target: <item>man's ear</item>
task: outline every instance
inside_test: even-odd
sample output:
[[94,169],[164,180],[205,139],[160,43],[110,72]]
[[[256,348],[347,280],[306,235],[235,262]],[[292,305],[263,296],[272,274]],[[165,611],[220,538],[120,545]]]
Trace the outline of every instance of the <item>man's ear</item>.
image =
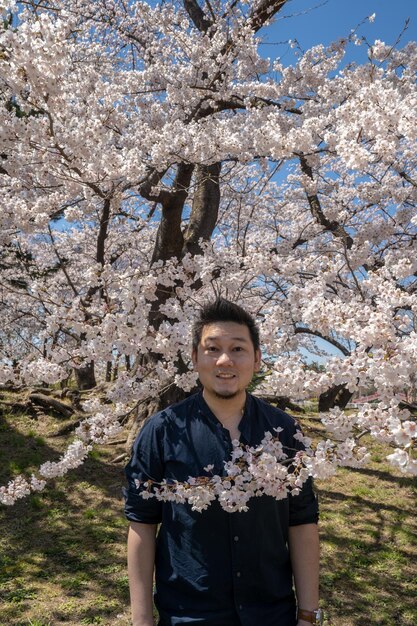
[[256,349],[258,350],[255,350],[255,355],[254,372],[258,372],[260,370],[261,364],[261,353],[260,349]]
[[191,354],[192,362],[193,366],[195,367],[197,364],[197,350],[193,349]]

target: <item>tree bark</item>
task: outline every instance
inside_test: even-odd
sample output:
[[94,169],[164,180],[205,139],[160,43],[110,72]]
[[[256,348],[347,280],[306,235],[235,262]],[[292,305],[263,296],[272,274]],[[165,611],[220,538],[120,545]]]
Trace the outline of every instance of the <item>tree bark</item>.
[[[172,192],[168,198],[166,194],[160,200],[162,204],[162,215],[158,235],[153,254],[152,261],[165,261],[173,256],[180,260],[187,252],[193,255],[201,253],[200,239],[209,240],[217,222],[220,200],[220,190],[219,179],[221,168],[220,162],[212,165],[197,166],[195,173],[195,190],[189,223],[183,235],[181,228],[182,213],[191,181],[192,173],[194,168],[187,165],[179,165]],[[144,420],[148,416],[175,402],[181,401],[189,394],[172,383],[158,398],[153,398],[142,408],[131,422],[126,446],[129,451],[139,429]],[[152,304],[149,320],[156,330],[166,318],[160,311],[161,305],[172,295],[173,291],[162,287],[156,291],[157,298]],[[178,355],[176,364],[178,372],[183,373],[187,372],[187,367],[182,357]],[[151,366],[160,359],[160,354],[151,354],[146,356],[147,363]]]
[[78,389],[81,390],[86,390],[93,389],[97,385],[96,381],[94,367],[94,361],[89,361],[91,362],[85,363],[81,366],[74,369],[74,373]]
[[120,358],[118,355],[115,359],[111,373],[111,380],[113,381],[117,380],[119,369]]
[[249,17],[250,23],[255,32],[257,32],[264,25],[266,21],[270,20],[274,15],[282,9],[288,0],[261,0],[257,5],[255,10],[252,11]]
[[64,417],[68,418],[72,416],[74,412],[74,409],[68,405],[54,398],[52,398],[42,393],[30,393],[29,399],[32,403],[40,405],[48,410],[53,410],[51,411],[57,412]]
[[318,409],[321,412],[328,412],[331,408],[338,407],[344,409],[352,398],[353,393],[349,391],[346,387],[346,385],[341,384],[332,387],[325,392],[324,392],[319,396]]
[[112,367],[112,363],[111,361],[107,361],[106,366],[105,380],[107,383],[111,381]]
[[209,241],[217,222],[220,199],[220,187],[219,180],[221,169],[221,163],[216,163],[208,166],[205,165],[196,167],[195,183],[196,189],[194,195],[191,213],[189,223],[184,234],[184,242],[182,252],[182,256],[189,252],[194,256],[202,253],[199,240]]
[[[177,167],[177,172],[170,192],[165,191],[157,195],[151,195],[147,189],[141,189],[142,195],[148,199],[161,203],[162,207],[162,213],[152,257],[152,263],[159,261],[167,261],[172,258],[180,259],[182,254],[183,240],[183,234],[181,228],[182,213],[187,197],[194,166],[180,163]],[[160,313],[160,308],[172,294],[173,290],[160,285],[156,291],[156,299],[152,302],[149,320],[154,328],[158,329],[165,317]]]
[[177,167],[177,172],[173,184],[171,192],[165,192],[154,198],[162,204],[162,213],[152,258],[152,263],[162,260],[166,261],[172,258],[181,258],[183,242],[183,237],[181,226],[182,214],[185,202],[187,198],[194,166],[187,164],[180,163]]

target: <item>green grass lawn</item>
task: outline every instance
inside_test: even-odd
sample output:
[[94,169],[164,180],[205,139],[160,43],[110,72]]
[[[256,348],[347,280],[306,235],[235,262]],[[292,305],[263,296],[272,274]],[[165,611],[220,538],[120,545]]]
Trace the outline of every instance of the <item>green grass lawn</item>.
[[[129,622],[128,589],[125,548],[127,527],[122,510],[123,466],[111,464],[111,459],[123,452],[123,447],[109,446],[97,449],[85,465],[52,485],[46,491],[19,502],[15,507],[0,507],[0,626],[41,626],[98,624],[127,626]],[[360,470],[341,470],[333,480],[318,483],[321,511],[322,561],[321,580],[322,600],[329,626],[411,626],[417,624],[417,541],[416,482],[393,471],[383,460],[388,450],[378,446],[373,448],[373,460],[368,468]],[[11,417],[3,414],[0,418],[0,479],[2,484],[21,471],[29,471],[44,461],[56,459],[63,448],[64,439],[50,436],[66,423],[48,416],[35,420],[23,415]],[[307,432],[318,427],[316,417],[301,418]]]

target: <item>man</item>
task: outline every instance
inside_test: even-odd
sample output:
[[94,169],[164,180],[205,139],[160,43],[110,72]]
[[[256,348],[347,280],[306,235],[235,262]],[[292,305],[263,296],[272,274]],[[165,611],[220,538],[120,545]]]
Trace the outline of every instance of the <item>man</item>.
[[[267,495],[250,499],[248,512],[227,513],[216,500],[203,513],[192,511],[190,505],[142,498],[134,480],[161,482],[163,478],[185,482],[189,476],[206,476],[205,466],[213,465],[213,474],[224,474],[224,462],[230,459],[233,439],[239,439],[244,445],[257,446],[268,431],[276,435],[275,428],[281,427],[280,439],[287,454],[293,455],[300,445],[294,437],[298,426],[293,418],[245,391],[261,362],[258,329],[250,315],[240,307],[223,299],[219,299],[203,308],[193,330],[192,359],[203,391],[149,418],[143,427],[134,445],[132,457],[126,469],[129,487],[126,491],[126,515],[130,522],[128,541],[128,567],[133,619],[133,626],[153,626],[153,574],[155,569],[156,592],[155,601],[160,617],[159,626],[175,626],[181,624],[212,626],[307,626],[321,623],[318,601],[319,552],[317,522],[318,516],[317,503],[309,480],[299,494],[279,501]],[[298,611],[293,589],[294,580]]]

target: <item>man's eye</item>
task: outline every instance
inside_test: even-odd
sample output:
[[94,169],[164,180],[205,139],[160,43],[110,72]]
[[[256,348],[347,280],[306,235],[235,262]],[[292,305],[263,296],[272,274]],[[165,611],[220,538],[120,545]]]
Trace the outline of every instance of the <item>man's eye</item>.
[[212,346],[210,346],[206,348],[208,350],[206,351],[213,352],[217,350],[216,347]]
[[243,349],[242,347],[238,346],[233,349],[235,351],[242,351]]

